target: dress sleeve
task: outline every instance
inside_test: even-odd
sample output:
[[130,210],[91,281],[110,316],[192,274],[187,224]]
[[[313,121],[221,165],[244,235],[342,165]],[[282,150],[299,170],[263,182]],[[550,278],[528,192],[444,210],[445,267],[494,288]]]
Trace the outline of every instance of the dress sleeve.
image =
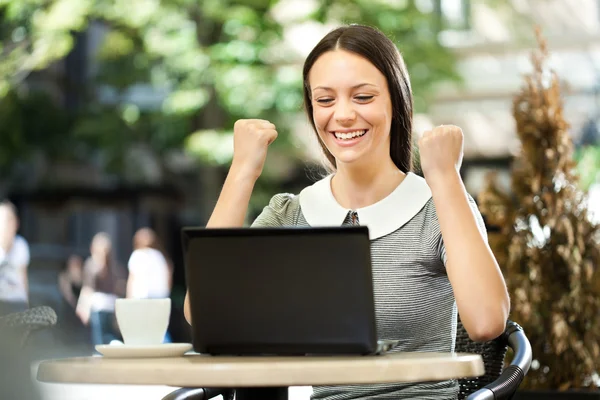
[[[467,195],[469,204],[472,212],[476,218],[476,222],[480,232],[484,238],[485,241],[487,242],[488,239],[486,227],[482,216],[475,201],[471,195]],[[440,231],[439,236],[439,243],[438,247],[439,255],[445,266],[447,260],[446,251]]]
[[295,221],[299,203],[297,197],[292,194],[284,193],[282,194],[278,194],[272,197],[269,203],[251,225],[251,227],[276,227],[291,226],[295,225]]

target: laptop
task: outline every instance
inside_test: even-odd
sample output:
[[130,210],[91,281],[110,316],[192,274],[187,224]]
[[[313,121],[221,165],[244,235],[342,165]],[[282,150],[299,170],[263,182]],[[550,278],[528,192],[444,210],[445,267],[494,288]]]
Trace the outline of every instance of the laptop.
[[348,227],[272,228],[182,228],[182,239],[186,277],[189,294],[192,320],[192,339],[194,352],[215,355],[295,355],[376,354],[389,350],[396,341],[377,341],[369,235],[367,226]]

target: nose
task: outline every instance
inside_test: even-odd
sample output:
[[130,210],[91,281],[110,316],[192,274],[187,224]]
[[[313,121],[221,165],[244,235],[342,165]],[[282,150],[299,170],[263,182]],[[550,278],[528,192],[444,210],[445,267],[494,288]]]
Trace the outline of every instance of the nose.
[[350,124],[354,122],[356,118],[356,113],[352,103],[348,101],[338,101],[335,106],[334,117],[336,122],[342,125],[346,125]]

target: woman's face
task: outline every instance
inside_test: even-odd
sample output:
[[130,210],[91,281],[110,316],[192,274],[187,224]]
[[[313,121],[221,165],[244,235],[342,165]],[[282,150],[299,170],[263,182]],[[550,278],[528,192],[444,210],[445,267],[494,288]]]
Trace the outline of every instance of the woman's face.
[[318,58],[309,72],[309,81],[314,122],[320,139],[335,158],[338,168],[345,164],[352,164],[358,161],[379,162],[390,157],[390,131],[392,119],[392,105],[386,78],[376,67],[363,57],[344,50],[336,50],[325,53]]
[[111,249],[111,244],[109,240],[103,237],[97,237],[93,239],[90,250],[92,257],[100,259],[107,257],[110,253]]

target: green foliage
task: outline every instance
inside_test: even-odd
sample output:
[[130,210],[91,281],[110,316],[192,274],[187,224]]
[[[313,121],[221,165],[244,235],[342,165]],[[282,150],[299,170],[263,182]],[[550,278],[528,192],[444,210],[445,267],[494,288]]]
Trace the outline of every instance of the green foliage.
[[580,179],[579,186],[585,191],[589,190],[593,184],[600,182],[600,145],[590,146],[592,145],[580,148],[575,151],[575,159],[577,163],[577,169]]
[[[278,127],[280,135],[272,150],[293,158],[300,154],[290,135],[290,116],[299,112],[302,106],[301,56],[283,45],[284,30],[290,25],[307,22],[328,23],[361,23],[379,27],[397,43],[405,58],[411,75],[417,111],[424,111],[428,94],[437,82],[458,77],[453,68],[453,56],[438,43],[439,21],[435,14],[420,11],[412,1],[318,0],[312,12],[281,20],[276,19],[277,0],[149,0],[145,1],[113,0],[0,0],[0,100],[0,115],[8,116],[0,127],[0,168],[9,169],[11,165],[39,150],[51,158],[101,159],[103,167],[118,174],[123,171],[128,150],[132,145],[142,143],[160,156],[170,149],[184,149],[203,163],[227,165],[231,157],[231,130],[236,119],[261,118],[272,120]],[[47,74],[46,69],[69,54],[76,42],[75,34],[90,29],[103,32],[99,45],[91,55],[92,81],[74,91],[84,100],[76,110],[65,110],[59,102],[61,96],[41,99],[25,78],[41,75],[43,80],[52,81],[56,87],[64,87],[63,78]]]
[[49,96],[44,93],[34,93],[25,100],[14,91],[9,91],[0,101],[0,145],[0,176],[5,176],[13,164],[38,152],[44,152],[49,158],[60,159],[66,155],[65,148],[67,148],[68,138],[65,133],[69,131],[71,124],[70,118],[57,107]]
[[438,34],[441,29],[440,20],[436,14],[423,12],[416,6],[414,1],[358,0],[320,0],[320,6],[311,17],[321,22],[336,21],[343,23],[359,23],[377,27],[389,36],[396,44],[401,52],[406,63],[410,75],[414,98],[416,111],[421,112],[427,110],[427,96],[435,84],[448,79],[459,80],[459,76],[453,68],[455,61],[453,54],[443,47],[438,40]]
[[71,32],[81,30],[86,26],[89,9],[89,2],[74,0],[55,0],[51,1],[31,0],[0,0],[0,16],[3,22],[0,26],[0,37],[1,41],[0,56],[0,97],[5,96],[11,88],[19,84],[28,76],[31,71],[45,68],[53,62],[67,55],[73,47],[73,38]]

